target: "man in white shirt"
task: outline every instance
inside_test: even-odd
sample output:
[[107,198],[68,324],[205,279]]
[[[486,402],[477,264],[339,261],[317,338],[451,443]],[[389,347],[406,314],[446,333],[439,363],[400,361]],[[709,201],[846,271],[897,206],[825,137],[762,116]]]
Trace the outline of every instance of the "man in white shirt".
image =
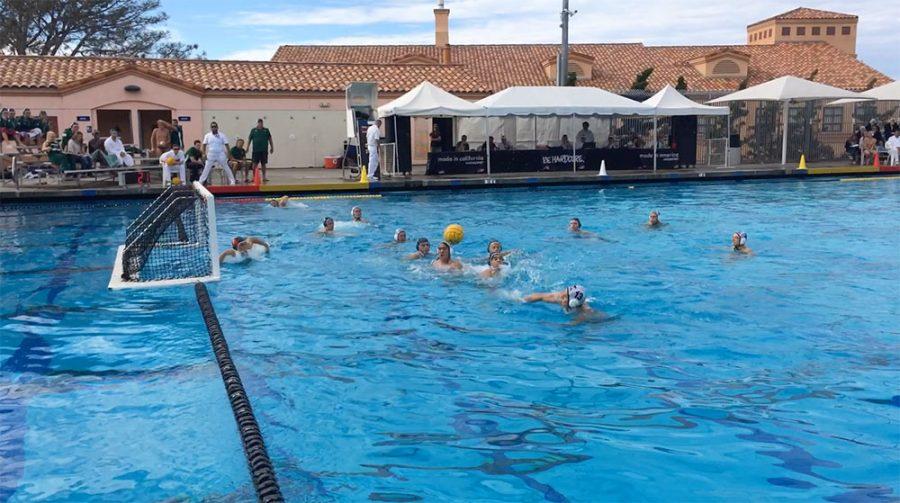
[[110,135],[104,142],[104,146],[110,162],[110,167],[119,167],[123,166],[130,167],[134,165],[134,160],[132,156],[127,153],[116,129],[110,130]]
[[900,164],[900,130],[895,129],[892,136],[884,143],[889,152],[890,158],[890,165],[893,166]]
[[183,152],[178,144],[172,144],[171,149],[160,156],[159,161],[162,167],[163,175],[163,181],[165,186],[171,185],[171,168],[175,166],[178,170],[180,185],[186,185],[187,181],[185,174],[185,157]]
[[199,179],[200,183],[205,183],[208,178],[213,167],[218,164],[225,172],[229,180],[230,185],[236,185],[235,178],[228,164],[230,154],[227,136],[223,133],[219,132],[217,122],[212,122],[210,126],[212,130],[206,134],[202,142],[203,152],[206,157],[206,163]]
[[368,181],[378,181],[379,167],[378,148],[381,136],[380,133],[380,127],[382,123],[381,119],[377,119],[374,124],[370,125],[367,131],[367,144],[369,159],[368,168],[369,170],[367,175]]
[[585,121],[582,124],[582,129],[578,133],[576,137],[576,143],[579,148],[592,148],[596,147],[595,139],[593,134],[589,128],[589,123]]

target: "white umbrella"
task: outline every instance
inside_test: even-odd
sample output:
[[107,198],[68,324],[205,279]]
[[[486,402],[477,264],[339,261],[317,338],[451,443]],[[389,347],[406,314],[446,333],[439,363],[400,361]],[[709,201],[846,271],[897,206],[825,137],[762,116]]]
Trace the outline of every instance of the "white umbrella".
[[657,170],[657,116],[723,115],[729,115],[728,107],[709,106],[697,103],[684,96],[668,83],[664,88],[642,103],[649,108],[653,116],[653,170]]
[[785,76],[711,100],[707,103],[721,103],[737,101],[778,101],[783,103],[783,129],[782,162],[783,166],[787,162],[788,117],[789,103],[823,99],[860,98],[861,96],[857,93],[831,86],[791,76]]
[[838,100],[828,103],[828,105],[840,105],[850,103],[875,100],[880,101],[900,101],[900,81],[896,81],[891,83],[887,84],[859,93],[862,98],[854,99],[847,98]]

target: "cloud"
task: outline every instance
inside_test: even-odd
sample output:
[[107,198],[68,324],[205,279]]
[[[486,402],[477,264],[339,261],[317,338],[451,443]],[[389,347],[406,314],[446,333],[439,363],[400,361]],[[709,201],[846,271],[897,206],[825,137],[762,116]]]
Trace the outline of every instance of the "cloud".
[[277,43],[275,44],[267,44],[261,47],[245,49],[232,52],[224,55],[220,59],[231,60],[246,60],[265,61],[270,60],[279,46],[284,44]]
[[[604,3],[593,0],[570,0],[570,7],[579,11],[570,21],[570,42],[575,43],[610,42],[641,42],[647,45],[702,45],[741,44],[746,42],[746,25],[789,10],[782,0],[761,0],[754,2],[739,0],[699,3],[694,0],[643,0],[638,12],[607,8]],[[240,50],[227,55],[248,59],[268,59],[277,47],[275,40],[284,40],[284,26],[330,27],[328,33],[338,33],[333,36],[323,36],[320,28],[308,37],[299,37],[283,43],[356,45],[367,44],[431,44],[434,39],[432,10],[437,2],[421,0],[412,1],[386,0],[375,3],[361,3],[342,0],[321,7],[291,8],[262,12],[243,12],[229,18],[258,31],[277,27],[277,33],[264,38],[266,45],[257,49]],[[556,0],[446,0],[446,6],[451,9],[450,39],[452,44],[519,43],[560,43],[559,17],[560,3]],[[900,76],[900,59],[886,42],[892,39],[895,21],[888,16],[866,10],[860,14],[857,50],[860,58],[888,75]],[[844,1],[811,1],[807,5],[813,8],[853,13]]]

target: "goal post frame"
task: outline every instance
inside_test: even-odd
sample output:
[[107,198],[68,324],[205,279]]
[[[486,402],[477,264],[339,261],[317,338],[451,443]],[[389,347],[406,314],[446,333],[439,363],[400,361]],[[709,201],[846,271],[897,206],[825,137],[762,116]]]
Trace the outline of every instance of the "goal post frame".
[[207,276],[147,281],[126,281],[122,280],[123,272],[123,263],[125,244],[118,246],[112,273],[108,288],[113,290],[124,289],[152,288],[191,284],[202,282],[218,281],[220,277],[220,269],[217,236],[214,196],[201,184],[195,181],[192,185],[195,192],[205,200],[206,211],[197,215],[197,219],[204,218],[206,222],[211,274]]

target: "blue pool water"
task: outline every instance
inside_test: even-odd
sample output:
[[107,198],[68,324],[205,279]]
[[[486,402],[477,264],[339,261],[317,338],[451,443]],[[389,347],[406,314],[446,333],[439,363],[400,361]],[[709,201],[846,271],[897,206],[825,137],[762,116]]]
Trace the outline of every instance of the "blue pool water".
[[[217,203],[221,247],[235,234],[265,236],[274,245],[268,259],[226,267],[211,294],[289,501],[660,501],[771,500],[890,501],[900,496],[900,334],[898,209],[900,180],[842,183],[835,180],[688,184],[650,186],[389,194],[380,199],[309,201],[288,209],[223,200]],[[0,334],[0,501],[71,500],[245,500],[254,497],[236,430],[191,288],[116,293],[105,290],[116,245],[142,203],[0,206]],[[508,274],[498,281],[478,281],[471,269],[454,276],[399,259],[414,246],[386,246],[396,226],[437,241],[444,224],[463,223],[467,239],[453,250],[467,264],[483,259],[488,238],[498,238],[514,253]],[[575,325],[555,306],[521,304],[521,294],[560,288],[574,282],[585,285],[592,305],[612,317],[606,322]],[[756,255],[742,258],[729,253],[731,232],[745,230]],[[564,232],[571,215],[603,239],[578,239]],[[339,221],[336,238],[312,234],[326,214]],[[660,209],[667,227],[650,231],[641,226],[650,209]],[[371,226],[346,225],[352,204],[362,206]]]

